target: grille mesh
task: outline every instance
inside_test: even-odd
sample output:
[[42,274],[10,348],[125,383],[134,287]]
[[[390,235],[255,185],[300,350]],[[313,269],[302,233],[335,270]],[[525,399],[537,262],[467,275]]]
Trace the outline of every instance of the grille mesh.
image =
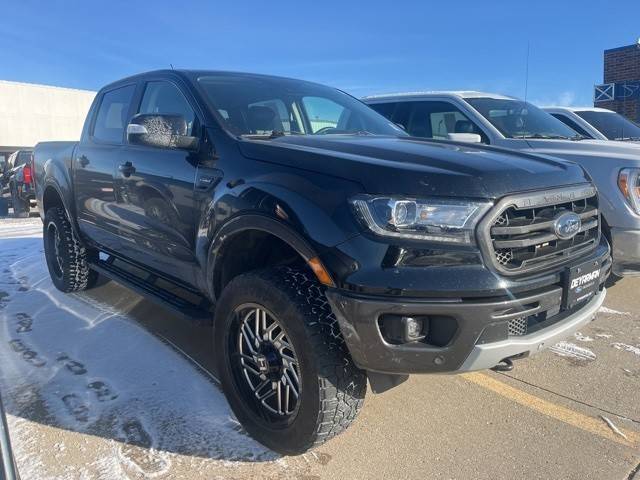
[[[596,247],[600,236],[600,228],[597,198],[594,194],[590,197],[538,207],[518,208],[512,205],[504,208],[489,227],[490,231],[490,250],[496,265],[503,271],[516,273],[542,269],[548,266],[560,264],[571,258],[584,254]],[[581,226],[574,238],[563,239],[558,236],[555,227],[555,220],[567,212],[572,212],[580,216]]]
[[528,326],[528,322],[527,317],[519,317],[509,321],[508,324],[508,336],[523,336],[527,334]]
[[500,264],[504,266],[508,265],[511,261],[513,257],[513,252],[509,249],[500,249],[495,252],[496,259]]

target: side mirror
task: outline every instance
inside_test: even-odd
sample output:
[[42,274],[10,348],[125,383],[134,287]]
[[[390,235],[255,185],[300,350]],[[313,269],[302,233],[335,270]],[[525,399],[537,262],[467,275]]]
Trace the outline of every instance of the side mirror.
[[127,139],[129,144],[166,148],[193,150],[197,149],[198,145],[198,137],[187,136],[187,125],[186,121],[182,115],[172,114],[138,114],[133,117],[127,128]]
[[479,134],[471,133],[447,133],[447,139],[453,141],[468,143],[481,143],[482,139]]

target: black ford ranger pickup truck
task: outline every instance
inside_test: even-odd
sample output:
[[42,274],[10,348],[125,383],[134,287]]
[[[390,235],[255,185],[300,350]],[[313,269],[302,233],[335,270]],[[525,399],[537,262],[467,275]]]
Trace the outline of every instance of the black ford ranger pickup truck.
[[265,445],[284,454],[298,454],[339,434],[354,420],[364,401],[367,379],[376,393],[401,383],[408,374],[465,372],[496,367],[511,368],[513,360],[534,354],[590,322],[605,298],[604,282],[610,271],[609,246],[600,232],[597,192],[579,165],[485,146],[413,138],[356,99],[337,90],[309,82],[259,75],[205,71],[158,71],[127,78],[101,89],[90,110],[79,143],[40,143],[35,150],[35,184],[44,230],[46,260],[54,285],[65,293],[90,288],[101,273],[193,319],[212,322],[216,372],[233,411],[248,432]]

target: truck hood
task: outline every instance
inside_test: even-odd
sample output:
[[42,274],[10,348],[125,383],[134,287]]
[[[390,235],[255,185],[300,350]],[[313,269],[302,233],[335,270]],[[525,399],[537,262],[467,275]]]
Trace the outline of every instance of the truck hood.
[[421,196],[441,196],[487,198],[497,198],[511,193],[545,189],[586,182],[587,178],[581,167],[572,163],[536,155],[489,147],[450,142],[428,141],[411,137],[400,137],[344,135],[329,135],[325,136],[289,136],[268,140],[240,140],[239,147],[244,156],[256,160],[280,164],[359,182],[368,194],[397,194]]
[[584,140],[580,141],[527,139],[526,143],[531,147],[520,150],[538,154],[550,155],[564,159],[579,162],[581,158],[592,157],[602,157],[621,160],[628,161],[629,166],[640,166],[640,143],[630,142],[619,142],[600,140]]

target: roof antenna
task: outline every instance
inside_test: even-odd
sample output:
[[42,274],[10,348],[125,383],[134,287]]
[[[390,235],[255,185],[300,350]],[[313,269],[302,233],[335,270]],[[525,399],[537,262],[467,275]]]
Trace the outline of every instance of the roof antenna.
[[527,102],[528,88],[529,68],[530,46],[530,41],[528,41],[527,44],[526,64],[525,81],[524,101]]
[[[523,111],[526,110],[528,91],[529,66],[530,46],[530,40],[528,40],[527,45],[526,63],[525,80],[524,100],[523,107]],[[522,138],[525,139],[525,134],[526,116],[522,115],[523,122],[522,129]]]
[[171,70],[174,70],[174,68],[171,62],[170,64]]

